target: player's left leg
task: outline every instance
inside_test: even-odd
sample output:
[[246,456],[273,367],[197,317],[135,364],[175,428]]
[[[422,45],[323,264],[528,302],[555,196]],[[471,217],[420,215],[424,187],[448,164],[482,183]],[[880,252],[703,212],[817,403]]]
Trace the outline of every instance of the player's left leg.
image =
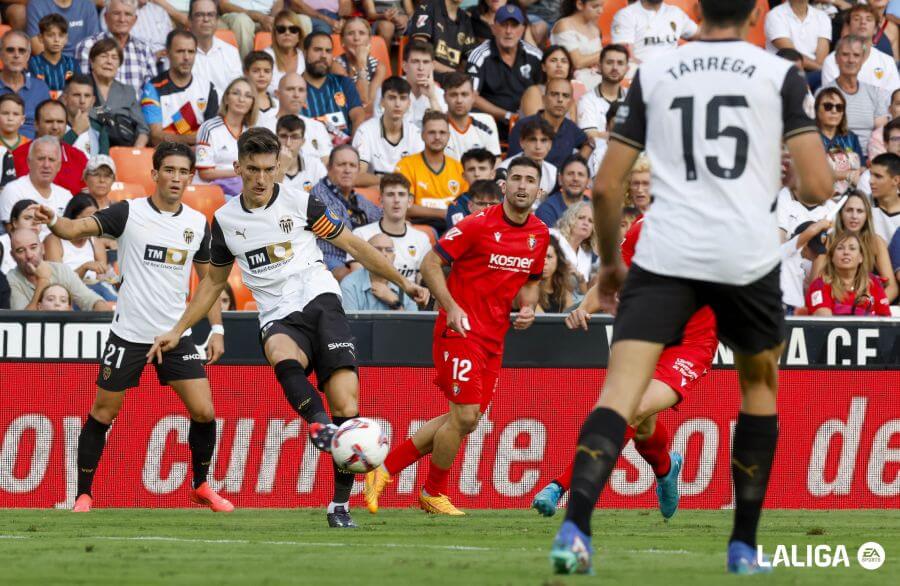
[[209,485],[207,480],[216,441],[216,423],[209,381],[206,377],[193,379],[171,380],[167,382],[178,395],[188,412],[190,417],[188,440],[191,456],[193,478],[192,481],[191,502],[209,507],[213,512],[230,512],[234,510],[233,504],[216,493]]
[[[327,400],[334,424],[339,427],[348,420],[359,416],[358,406],[359,382],[356,372],[353,368],[340,368],[332,373],[322,386]],[[356,527],[349,513],[349,500],[354,481],[355,475],[340,469],[332,458],[334,474],[334,488],[332,500],[328,506],[327,517],[330,527],[351,528]]]
[[428,512],[458,516],[465,515],[447,499],[449,472],[464,438],[476,429],[482,415],[479,404],[468,404],[450,403],[450,415],[435,433],[431,460],[425,485],[420,494],[420,505]]

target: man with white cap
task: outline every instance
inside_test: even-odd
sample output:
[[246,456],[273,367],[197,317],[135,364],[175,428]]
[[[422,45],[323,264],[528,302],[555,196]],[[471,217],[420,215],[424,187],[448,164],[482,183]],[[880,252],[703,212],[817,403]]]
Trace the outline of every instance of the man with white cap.
[[109,194],[116,179],[117,172],[115,163],[111,157],[107,155],[97,155],[89,160],[84,172],[84,181],[86,186],[83,192],[89,194],[97,201],[98,209],[104,209],[110,206]]

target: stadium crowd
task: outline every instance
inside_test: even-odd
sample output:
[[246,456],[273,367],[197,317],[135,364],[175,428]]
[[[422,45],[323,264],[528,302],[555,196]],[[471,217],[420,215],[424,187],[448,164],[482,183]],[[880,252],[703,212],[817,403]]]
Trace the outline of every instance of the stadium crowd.
[[[153,147],[168,140],[193,146],[198,169],[183,201],[208,216],[242,189],[234,169],[239,135],[250,127],[274,130],[281,144],[282,182],[312,193],[410,279],[419,279],[419,265],[436,238],[466,216],[501,201],[506,166],[521,153],[541,164],[543,194],[534,212],[553,230],[538,305],[545,312],[564,312],[583,297],[598,269],[589,194],[619,106],[640,64],[697,36],[697,0],[359,0],[0,0],[4,31],[0,45],[0,309],[107,311],[116,300],[117,253],[114,241],[99,238],[65,242],[34,221],[29,205],[41,203],[74,220],[118,201],[152,194],[149,159]],[[749,40],[797,64],[809,82],[808,114],[815,120],[836,174],[833,201],[813,209],[794,197],[789,163],[776,211],[783,244],[782,288],[788,313],[823,315],[888,315],[900,292],[900,0],[759,1],[761,18]],[[414,311],[420,308],[393,284],[377,278],[328,242],[320,241],[327,267],[340,280],[345,309]],[[651,162],[643,157],[632,171],[621,224],[623,232],[652,205]],[[254,310],[255,304],[235,271],[221,299],[223,310]]]

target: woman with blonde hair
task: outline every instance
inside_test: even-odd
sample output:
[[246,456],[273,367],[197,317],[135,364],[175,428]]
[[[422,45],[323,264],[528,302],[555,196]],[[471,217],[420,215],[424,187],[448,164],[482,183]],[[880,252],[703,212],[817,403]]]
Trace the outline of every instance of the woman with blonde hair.
[[812,283],[807,293],[807,310],[810,315],[823,316],[846,315],[855,316],[868,315],[891,316],[889,303],[878,277],[871,274],[871,258],[864,253],[862,244],[858,235],[851,232],[845,232],[832,238],[828,247],[823,275]]
[[241,77],[233,80],[227,87],[222,97],[220,109],[218,115],[202,123],[197,134],[196,161],[197,175],[200,183],[207,182],[219,185],[227,195],[232,196],[239,194],[241,189],[241,181],[235,172],[233,164],[237,159],[237,141],[243,132],[255,125],[258,115],[256,88],[247,78]]
[[[881,278],[887,298],[890,302],[898,296],[898,284],[894,275],[887,245],[875,232],[872,216],[872,206],[867,197],[858,191],[850,194],[835,219],[834,231],[830,238],[832,240],[848,232],[857,235],[863,254],[868,257],[876,275]],[[823,274],[824,267],[827,260],[825,256],[821,256],[814,262],[812,274],[814,278]]]
[[551,235],[558,239],[564,258],[570,265],[577,284],[577,290],[583,294],[587,289],[587,284],[591,277],[591,270],[597,258],[592,247],[594,232],[594,226],[591,203],[582,201],[569,207],[558,221],[556,227],[550,230]]
[[305,62],[302,47],[305,36],[302,21],[299,15],[289,10],[282,10],[275,15],[271,47],[263,50],[273,57],[275,65],[272,72],[272,78],[269,88],[269,93],[274,94],[280,80],[286,73],[295,72],[302,75],[305,70]]

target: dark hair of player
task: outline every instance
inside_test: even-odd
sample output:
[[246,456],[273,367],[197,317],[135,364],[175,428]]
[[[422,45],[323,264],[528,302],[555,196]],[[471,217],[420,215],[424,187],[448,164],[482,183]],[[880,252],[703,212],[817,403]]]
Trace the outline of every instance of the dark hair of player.
[[585,167],[584,168],[589,170],[589,166],[587,160],[578,154],[574,154],[567,157],[559,167],[560,173],[563,173],[570,165],[575,164],[579,164]]
[[471,200],[477,196],[484,199],[489,199],[498,203],[502,198],[502,192],[498,184],[493,180],[478,180],[469,185],[468,195]]
[[541,77],[541,83],[546,85],[547,79],[546,73],[543,71],[543,67],[554,54],[560,52],[564,54],[569,64],[566,79],[571,81],[573,78],[575,68],[569,51],[564,47],[560,45],[551,45],[544,51],[541,62],[542,66]]
[[453,72],[448,74],[443,83],[442,87],[445,92],[454,89],[461,87],[467,83],[472,85],[472,78],[467,73],[461,72]]
[[357,149],[350,144],[349,143],[345,143],[334,148],[329,155],[327,167],[329,169],[333,168],[334,160],[339,153],[345,151],[349,151],[353,152],[356,156],[358,161],[360,158]]
[[409,193],[411,186],[407,178],[401,174],[397,173],[389,173],[381,176],[379,188],[382,193],[389,187],[394,186],[400,186]]
[[723,27],[740,25],[747,21],[752,13],[756,6],[756,0],[700,0],[701,9],[704,20],[711,26]]
[[305,123],[299,116],[292,114],[287,114],[279,118],[276,125],[276,133],[285,130],[289,132],[293,132],[299,129],[305,137]]
[[875,157],[871,162],[872,167],[876,165],[885,167],[889,174],[893,177],[900,175],[900,156],[892,153],[884,153]]
[[53,99],[48,99],[41,102],[36,106],[34,116],[36,122],[40,122],[42,118],[42,114],[44,109],[51,106],[57,106],[63,109],[64,114],[66,112],[65,107],[60,101]]
[[170,141],[166,141],[158,145],[154,152],[152,161],[154,170],[159,171],[165,159],[171,156],[178,156],[187,158],[189,161],[189,167],[192,172],[195,166],[196,158],[193,150],[187,145]]
[[58,13],[50,13],[41,18],[38,23],[39,34],[47,33],[51,27],[56,27],[62,34],[67,34],[68,30],[68,21]]
[[195,47],[198,43],[196,36],[190,31],[183,29],[176,29],[167,34],[165,45],[167,51],[171,51],[171,46],[175,39],[180,37],[190,39],[194,42]]
[[63,213],[64,218],[75,219],[82,213],[84,209],[91,207],[100,208],[94,197],[85,193],[80,193],[75,195],[68,201]]
[[422,121],[422,129],[424,129],[428,122],[439,120],[443,121],[449,125],[449,120],[447,114],[443,112],[436,110],[429,110],[425,112]]
[[519,156],[512,160],[508,167],[510,173],[514,167],[526,167],[534,169],[537,171],[538,181],[542,178],[542,166],[529,157],[523,156]]
[[278,154],[281,147],[276,135],[271,130],[261,127],[256,127],[246,130],[240,137],[237,142],[239,160],[249,156],[264,154]]
[[389,91],[392,91],[402,96],[410,94],[412,90],[408,81],[402,77],[398,76],[391,76],[384,80],[381,87],[382,92],[382,96],[386,96]]
[[544,134],[552,140],[555,138],[555,132],[551,124],[542,117],[536,117],[521,124],[520,133],[520,143],[540,133]]
[[272,67],[274,67],[274,58],[269,54],[263,51],[250,51],[243,60],[243,69],[245,73],[249,71],[250,67],[255,63],[261,61],[265,61]]
[[629,53],[628,49],[624,45],[618,44],[613,43],[608,45],[601,50],[600,57],[601,64],[607,54],[614,52],[621,53],[625,55],[627,60]]
[[18,95],[14,93],[7,93],[0,96],[0,105],[7,101],[12,102],[18,105],[22,108],[24,113],[25,105],[24,100]]
[[97,56],[115,50],[119,58],[120,66],[123,60],[123,50],[115,39],[111,37],[106,37],[96,42],[91,48],[89,52],[89,61],[93,61]]
[[434,46],[429,42],[418,39],[415,39],[406,45],[403,55],[403,61],[408,61],[413,53],[422,53],[426,54],[433,59],[435,53]]
[[303,47],[304,51],[308,51],[312,45],[314,39],[321,37],[325,37],[329,39],[329,42],[333,44],[331,37],[329,34],[319,30],[320,31],[314,31],[309,34],[305,38],[303,42]]
[[19,217],[29,206],[38,204],[35,200],[29,199],[24,199],[16,202],[13,206],[10,212],[10,223],[17,221]]
[[494,165],[497,157],[490,151],[484,148],[474,148],[467,151],[462,155],[461,162],[462,166],[465,167],[466,163],[471,160],[479,162],[488,162],[492,165]]
[[775,55],[790,62],[794,63],[802,60],[802,54],[794,48],[784,48],[779,50]]
[[883,140],[885,145],[888,145],[890,142],[890,135],[892,131],[896,130],[900,130],[900,118],[894,118],[886,124],[883,130]]

